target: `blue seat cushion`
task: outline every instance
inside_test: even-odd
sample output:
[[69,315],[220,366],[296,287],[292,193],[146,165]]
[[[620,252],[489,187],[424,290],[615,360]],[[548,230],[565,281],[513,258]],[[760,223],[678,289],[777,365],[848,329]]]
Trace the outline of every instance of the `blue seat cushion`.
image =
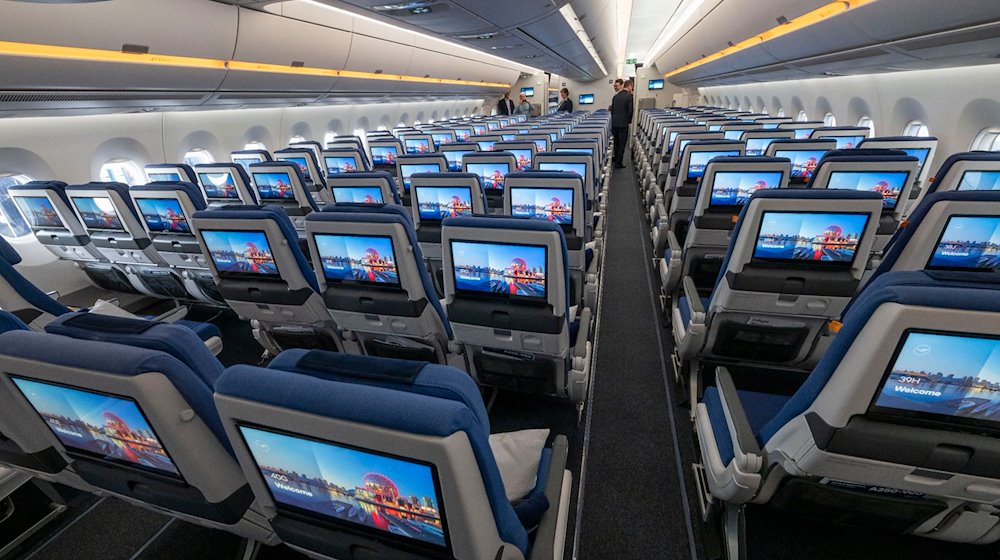
[[[790,398],[789,396],[747,391],[738,391],[739,397],[754,434],[758,434],[760,429],[777,414]],[[728,465],[735,456],[734,445],[731,438],[722,402],[718,389],[713,386],[705,389],[702,401],[707,407],[713,433],[723,464]]]
[[[678,300],[678,309],[680,313],[683,324],[685,328],[690,324],[691,318],[690,311],[686,296],[681,296]],[[703,308],[707,309],[711,300],[711,298],[700,297]]]
[[0,311],[0,333],[16,330],[29,330],[29,326],[16,316],[8,312]]
[[178,320],[174,324],[185,327],[193,331],[203,342],[216,337],[221,338],[221,331],[216,325],[209,323],[185,320]]

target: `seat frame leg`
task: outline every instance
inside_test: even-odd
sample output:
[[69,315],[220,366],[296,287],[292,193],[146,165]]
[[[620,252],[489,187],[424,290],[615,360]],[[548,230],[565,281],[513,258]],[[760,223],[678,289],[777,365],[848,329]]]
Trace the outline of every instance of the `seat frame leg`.
[[746,537],[745,504],[735,504],[725,503],[723,507],[723,535],[727,560],[746,560]]

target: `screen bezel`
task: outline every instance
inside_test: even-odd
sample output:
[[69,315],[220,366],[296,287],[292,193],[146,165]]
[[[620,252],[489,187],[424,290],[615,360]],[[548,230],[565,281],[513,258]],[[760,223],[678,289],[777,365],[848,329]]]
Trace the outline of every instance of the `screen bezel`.
[[[861,247],[872,220],[873,216],[867,212],[813,211],[783,210],[766,210],[761,212],[761,216],[752,245],[749,264],[755,266],[795,268],[796,269],[826,269],[849,270],[853,268],[861,252]],[[861,230],[861,237],[859,237],[855,253],[851,261],[834,261],[787,259],[760,257],[756,256],[757,247],[768,214],[793,214],[832,215],[859,215],[867,217],[865,223]]]
[[911,334],[924,334],[993,340],[1000,340],[1000,335],[976,334],[913,327],[904,330],[888,362],[866,411],[865,415],[875,420],[892,423],[913,425],[953,431],[968,432],[984,435],[995,436],[1000,433],[1000,421],[992,422],[957,416],[879,406],[876,403],[880,397],[896,362]]
[[[53,436],[62,446],[70,456],[77,456],[85,459],[131,469],[166,479],[172,482],[185,481],[180,468],[168,450],[163,440],[156,431],[154,425],[136,400],[131,397],[108,392],[82,388],[68,384],[8,373],[7,374],[18,392]],[[135,463],[102,455],[65,444],[46,421],[17,384],[15,380],[21,380],[38,383],[91,394],[103,397],[116,399],[130,403],[135,406],[136,410],[149,427],[164,453],[177,470],[177,474]]]
[[[319,269],[325,282],[328,287],[342,287],[346,286],[363,288],[388,289],[395,291],[402,290],[402,277],[399,262],[397,259],[396,247],[392,235],[370,235],[346,233],[339,233],[322,231],[312,233],[312,240],[315,246],[317,255],[319,258]],[[349,279],[333,279],[328,277],[325,269],[322,263],[323,255],[320,251],[317,236],[363,238],[367,238],[388,239],[390,244],[396,266],[397,281],[395,283],[381,282],[368,282]]]
[[927,270],[965,272],[969,272],[979,274],[1000,274],[1000,267],[996,268],[969,268],[949,266],[932,265],[931,262],[935,259],[937,251],[940,246],[949,227],[953,220],[957,218],[966,218],[977,219],[977,218],[997,220],[1000,226],[1000,215],[980,215],[954,214],[949,216],[941,231],[936,241],[924,267]]
[[[378,540],[386,540],[414,550],[425,551],[437,554],[453,555],[453,547],[445,510],[441,480],[437,465],[431,462],[373,450],[349,444],[327,440],[321,438],[272,427],[266,427],[247,422],[238,421],[236,425],[238,433],[255,468],[255,472],[279,511],[291,516],[311,520],[336,530],[342,530]],[[248,428],[292,438],[369,454],[427,467],[431,472],[445,543],[443,547],[419,539],[409,538],[386,531],[327,516],[283,503],[276,499],[264,477],[260,465],[255,458],[243,428]]]
[[[118,211],[109,195],[83,195],[78,195],[69,197],[74,209],[79,217],[81,223],[87,231],[113,233],[127,233],[125,221]],[[94,201],[99,198],[104,198],[110,203],[115,216],[120,224],[122,224],[122,228],[100,227],[89,226],[83,218],[83,213],[77,203],[77,199],[88,199]]]
[[[199,228],[201,239],[208,253],[208,258],[216,274],[222,279],[247,279],[281,281],[280,268],[277,257],[272,249],[270,241],[267,236],[267,232],[263,230],[216,229]],[[264,236],[270,251],[274,259],[274,264],[277,271],[273,274],[264,274],[249,272],[225,271],[220,271],[207,241],[204,236],[205,233],[258,233]]]
[[[175,198],[151,197],[134,197],[136,209],[142,218],[147,231],[151,233],[162,234],[193,235],[193,228],[190,220],[188,217],[183,205],[179,199]],[[153,201],[172,202],[176,204],[188,228],[187,232],[174,231],[161,229],[153,229],[146,217],[141,205],[141,201]]]
[[[448,249],[451,260],[452,280],[456,295],[484,301],[501,301],[513,304],[545,305],[548,301],[549,291],[549,247],[544,245],[506,242],[460,239],[449,239]],[[545,292],[543,296],[524,296],[506,293],[490,293],[458,288],[457,269],[454,256],[454,246],[455,242],[483,245],[496,245],[540,248],[544,249],[545,275]]]

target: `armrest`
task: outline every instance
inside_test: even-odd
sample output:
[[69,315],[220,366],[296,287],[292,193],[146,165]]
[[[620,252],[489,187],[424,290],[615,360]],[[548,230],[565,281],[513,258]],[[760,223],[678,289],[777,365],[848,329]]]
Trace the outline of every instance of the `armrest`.
[[549,471],[546,478],[544,493],[550,504],[549,508],[536,529],[535,536],[529,560],[553,560],[555,544],[564,475],[568,454],[568,439],[563,435],[557,435],[554,439],[552,446],[552,452]]
[[692,321],[696,313],[705,314],[705,310],[696,287],[693,280],[690,276],[685,276],[682,281],[682,288],[688,305],[692,314]]
[[757,455],[761,453],[760,447],[751,427],[731,375],[726,367],[717,367],[716,372],[716,386],[719,391],[731,437],[739,454],[746,455]]
[[150,320],[167,323],[174,323],[184,318],[189,310],[185,307],[179,307],[153,318]]
[[589,308],[583,308],[579,317],[580,324],[573,350],[574,357],[583,358],[587,358],[587,345],[586,343],[589,339],[589,333],[592,313]]
[[682,248],[681,247],[674,231],[668,229],[667,234],[667,241],[668,247],[679,260]]

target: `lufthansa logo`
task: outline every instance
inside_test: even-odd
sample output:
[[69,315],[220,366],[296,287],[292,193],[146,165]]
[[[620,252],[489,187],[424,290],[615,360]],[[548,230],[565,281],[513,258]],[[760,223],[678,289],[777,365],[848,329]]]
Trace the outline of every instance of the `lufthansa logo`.
[[913,351],[914,355],[919,356],[925,356],[931,353],[931,346],[924,344],[915,347]]

